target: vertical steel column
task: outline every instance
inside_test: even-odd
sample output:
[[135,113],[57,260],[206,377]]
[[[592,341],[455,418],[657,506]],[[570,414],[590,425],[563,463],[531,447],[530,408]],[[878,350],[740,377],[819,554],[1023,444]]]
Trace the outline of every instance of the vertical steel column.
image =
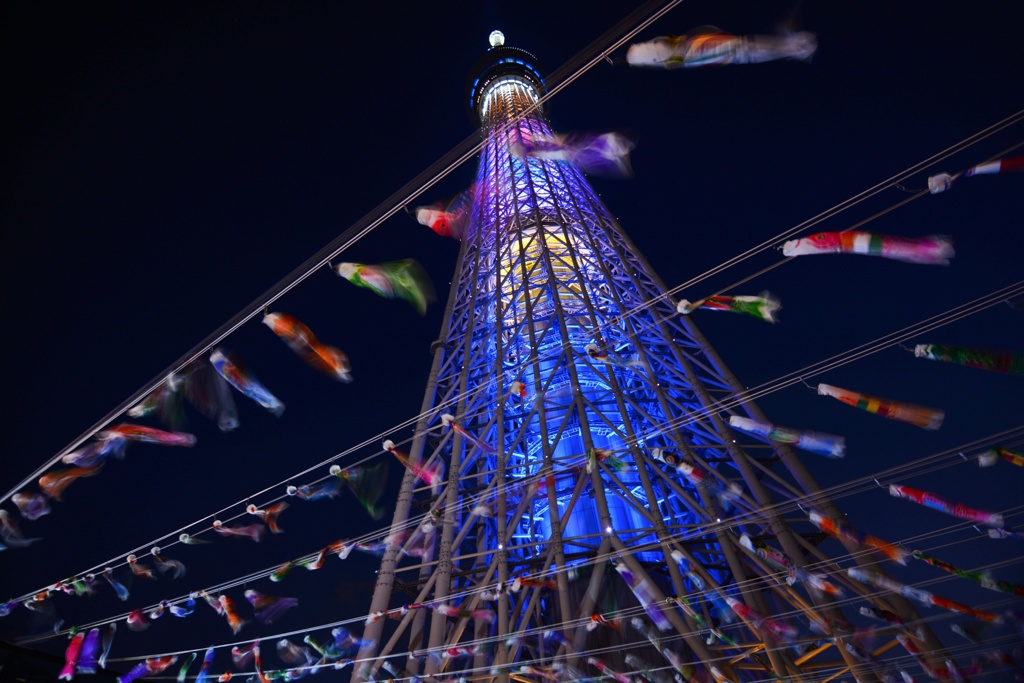
[[[410,457],[418,457],[422,454],[431,410],[434,404],[436,387],[445,350],[443,344],[437,344],[434,350],[434,356],[427,382],[427,387],[421,406],[419,419],[416,425]],[[394,574],[400,554],[397,546],[389,544],[382,559],[369,609],[370,614],[388,610],[394,583]],[[417,477],[411,471],[406,471],[398,494],[389,536],[394,537],[403,530],[407,521]],[[363,638],[373,644],[363,646],[357,655],[358,660],[368,660],[376,655],[378,644],[383,632],[384,619],[366,625]],[[452,285],[441,330],[441,340],[450,327],[457,286],[456,279]],[[354,681],[365,681],[366,666],[353,673]],[[456,266],[461,268],[466,246],[462,245]]]

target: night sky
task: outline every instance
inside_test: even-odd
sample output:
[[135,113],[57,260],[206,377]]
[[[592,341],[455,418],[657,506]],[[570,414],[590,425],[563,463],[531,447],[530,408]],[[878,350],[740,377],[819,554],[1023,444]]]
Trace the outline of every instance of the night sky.
[[[464,109],[465,78],[495,27],[554,71],[622,22],[635,3],[525,0],[517,3],[217,3],[7,3],[0,12],[5,124],[0,140],[3,307],[8,320],[3,387],[5,438],[0,490],[6,492],[422,171],[476,133]],[[786,26],[816,32],[820,47],[813,60],[671,72],[599,64],[550,101],[549,120],[556,131],[625,129],[636,139],[633,180],[593,179],[593,186],[662,279],[675,287],[1024,109],[1024,10],[1013,2],[720,2],[689,0],[639,34],[643,40],[710,24],[738,34],[771,33]],[[189,450],[134,444],[98,476],[75,483],[50,515],[21,527],[42,542],[0,553],[0,601],[107,564],[191,525],[194,531],[264,500],[325,473],[296,475],[367,439],[373,444],[340,461],[343,466],[375,454],[381,433],[400,441],[412,432],[388,430],[418,413],[458,249],[400,212],[338,259],[369,263],[416,257],[430,273],[440,299],[422,319],[408,306],[354,287],[324,268],[270,307],[293,314],[351,357],[356,382],[344,386],[311,370],[255,319],[224,341],[288,407],[279,419],[238,395],[241,428],[226,435],[195,411],[187,416],[199,445]],[[906,236],[952,234],[958,253],[948,268],[856,256],[802,257],[733,287],[783,257],[770,249],[675,295],[693,300],[712,293],[777,295],[784,304],[779,325],[701,310],[693,318],[744,384],[754,388],[1021,280],[1021,174],[965,178],[946,194],[923,197],[888,211],[913,195],[892,187],[807,231],[843,230],[885,212],[862,229]],[[863,478],[895,482],[884,470],[978,441],[1022,448],[1023,379],[923,360],[895,347],[808,379],[946,409],[946,423],[935,433],[858,412],[798,385],[764,396],[759,405],[779,424],[845,435],[849,453],[841,462],[801,456],[824,488]],[[225,538],[204,546],[160,545],[189,567],[184,579],[133,582],[131,600],[122,604],[103,586],[93,599],[56,597],[53,604],[67,626],[106,618],[277,565],[337,540],[380,528],[349,497],[315,504],[296,500],[280,519],[286,532],[257,544]],[[271,636],[367,613],[376,559],[353,556],[257,590],[300,597],[301,605],[271,627],[247,626],[237,637],[203,604],[187,622],[164,618],[142,634],[120,630],[113,659]],[[872,483],[835,498],[855,527],[968,568],[992,566],[995,577],[1024,583],[1023,545],[990,539],[949,517],[893,498]],[[1008,524],[1024,528],[1024,472],[1005,463],[987,470],[949,456],[927,473],[897,480],[972,505],[1006,513]],[[1024,312],[1003,303],[908,341],[1024,350]],[[918,563],[891,573],[970,604],[1002,610],[1023,605]],[[922,189],[929,174],[971,167],[1024,141],[1019,123],[907,178],[905,187]],[[49,630],[53,621],[21,608],[0,621],[0,639],[13,640]],[[409,203],[414,206],[454,196],[475,177],[473,160]],[[943,639],[959,647],[942,612],[920,608]],[[32,645],[50,652],[63,651],[63,636]],[[392,462],[390,488],[395,490],[402,471]]]

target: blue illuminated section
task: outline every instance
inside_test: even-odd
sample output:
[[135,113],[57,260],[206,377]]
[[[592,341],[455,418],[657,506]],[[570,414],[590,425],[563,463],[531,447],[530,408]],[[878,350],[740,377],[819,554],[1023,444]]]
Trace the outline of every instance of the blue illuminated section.
[[[582,293],[603,307],[600,311],[611,318],[623,312],[607,294],[614,285],[606,280],[589,236],[579,220],[567,220],[582,205],[600,207],[599,202],[580,172],[569,162],[517,158],[508,151],[514,143],[552,135],[546,121],[537,114],[522,115],[538,97],[530,80],[508,77],[490,83],[480,105],[480,117],[488,134],[477,177],[477,187],[485,189],[470,229],[484,254],[496,254],[505,358],[506,386],[515,380],[525,383],[529,397],[542,396],[542,409],[530,414],[531,403],[506,404],[505,434],[527,433],[525,444],[509,456],[511,478],[540,477],[545,449],[551,453],[559,517],[563,517],[571,501],[580,472],[586,470],[587,434],[593,447],[621,454],[628,449],[619,435],[625,432],[623,421],[640,417],[626,414],[607,399],[611,388],[606,372],[615,372],[620,388],[634,383],[633,370],[576,363],[572,374],[562,349],[583,349],[594,340],[594,324]],[[592,491],[581,494],[561,529],[567,557],[585,554],[600,542],[604,530]],[[611,527],[633,545],[655,543],[649,518],[610,491],[606,496]],[[514,541],[541,545],[551,537],[552,527],[548,496],[537,494],[527,514],[518,524]],[[634,468],[627,468],[615,475],[639,506],[659,509],[664,501],[648,501]],[[572,408],[577,386],[591,407],[581,414]],[[535,355],[539,360],[529,372],[522,373],[522,360]],[[668,420],[655,406],[646,418],[655,423]],[[638,553],[639,558],[654,562],[663,557],[660,552]],[[491,321],[499,314],[492,308]],[[629,353],[628,345],[618,350]]]

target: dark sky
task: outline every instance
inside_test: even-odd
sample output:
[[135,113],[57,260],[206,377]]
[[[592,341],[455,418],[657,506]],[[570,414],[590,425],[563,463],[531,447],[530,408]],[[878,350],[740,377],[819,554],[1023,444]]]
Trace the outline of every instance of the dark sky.
[[[0,12],[5,124],[0,140],[3,306],[8,319],[3,394],[6,434],[0,490],[7,491],[274,284],[475,131],[462,104],[466,74],[495,27],[554,71],[626,17],[633,2],[529,1],[514,3],[273,3],[7,3]],[[664,281],[672,287],[822,212],[1024,108],[1024,10],[1011,2],[715,2],[686,1],[641,34],[644,39],[710,24],[738,34],[769,33],[788,25],[816,32],[821,46],[814,60],[666,73],[599,64],[550,102],[549,119],[558,131],[628,129],[637,140],[632,181],[594,179],[595,188]],[[323,269],[276,303],[352,358],[356,382],[342,386],[308,369],[256,320],[226,341],[289,407],[279,419],[239,396],[240,429],[223,435],[194,412],[188,419],[200,443],[189,451],[138,445],[96,477],[74,484],[50,516],[22,525],[38,544],[0,553],[0,601],[110,561],[216,512],[417,414],[458,248],[399,213],[341,259],[370,263],[413,257],[425,264],[442,299],[422,319],[404,303],[381,300]],[[871,222],[863,229],[909,236],[952,234],[958,254],[948,268],[849,256],[797,259],[733,289],[731,285],[782,258],[769,250],[679,294],[774,292],[785,306],[776,327],[730,315],[698,314],[695,320],[746,386],[755,387],[1021,280],[1021,175],[968,178],[944,195],[922,197]],[[1008,430],[1024,422],[1021,379],[920,360],[896,347],[811,379],[946,409],[946,423],[936,433],[862,414],[798,386],[770,394],[760,404],[777,423],[846,435],[849,455],[840,462],[804,458],[823,486],[835,486]],[[187,578],[135,585],[125,606],[104,590],[90,600],[58,597],[55,608],[68,624],[102,619],[272,566],[376,526],[349,500],[293,505],[281,519],[287,532],[256,545],[230,540],[166,551],[189,566]],[[856,527],[969,568],[998,563],[997,578],[1024,582],[1020,543],[981,538],[972,529],[942,534],[955,520],[872,489],[836,499]],[[268,630],[249,625],[240,640],[366,613],[375,562],[354,557],[263,591],[301,595],[304,604]],[[1019,495],[1024,473],[1004,464],[986,471],[966,462],[900,481],[969,504],[1007,512],[1008,523],[1024,527]],[[113,657],[128,657],[234,640],[213,612],[203,606],[188,622],[159,621],[145,633],[120,632]],[[910,341],[1024,350],[1024,314],[1002,304]],[[1024,140],[1019,124],[914,175],[905,185],[922,188],[928,174],[970,167]],[[844,230],[912,196],[890,188],[812,230]],[[960,581],[942,581],[933,591],[979,606],[1005,597]],[[23,609],[0,621],[0,638],[15,639],[50,627]],[[451,196],[472,182],[475,162],[457,169],[413,205]],[[907,582],[946,577],[927,566],[893,572]],[[65,641],[52,639],[37,646],[57,653]],[[341,463],[370,456],[376,445]]]

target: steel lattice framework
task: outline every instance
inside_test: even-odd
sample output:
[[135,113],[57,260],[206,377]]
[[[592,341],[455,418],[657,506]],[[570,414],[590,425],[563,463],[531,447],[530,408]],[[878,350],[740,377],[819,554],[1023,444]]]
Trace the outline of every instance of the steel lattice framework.
[[[468,678],[538,680],[540,675],[596,675],[584,650],[621,672],[649,668],[655,680],[672,680],[673,666],[662,652],[676,653],[675,671],[688,679],[759,680],[774,677],[817,680],[855,668],[859,681],[876,675],[852,653],[838,629],[815,644],[782,644],[763,621],[735,619],[732,625],[709,589],[773,619],[820,623],[826,631],[844,622],[841,609],[826,595],[787,580],[787,573],[739,541],[742,535],[785,556],[795,567],[812,566],[849,593],[868,593],[843,576],[817,547],[821,538],[794,500],[839,520],[840,515],[789,449],[731,432],[726,419],[731,412],[765,420],[700,332],[662,294],[666,290],[572,162],[514,157],[509,145],[552,134],[537,104],[546,87],[534,58],[523,50],[497,46],[478,63],[468,97],[484,136],[470,225],[464,238],[423,407],[409,456],[424,464],[443,463],[447,477],[437,493],[408,471],[402,485],[364,636],[375,642],[361,651],[358,678],[457,673]],[[669,619],[657,651],[645,636],[646,612],[623,581],[625,569]],[[869,596],[875,604],[911,620],[917,617],[903,598]],[[620,629],[593,625],[593,614],[624,618]],[[469,643],[477,649],[472,654],[447,656],[445,650]],[[453,605],[461,611],[453,616],[419,606]],[[938,647],[931,632],[921,630],[922,650]],[[857,546],[846,548],[860,564],[873,564]],[[381,669],[389,656],[408,652],[400,664]],[[691,613],[667,600],[686,596]]]

